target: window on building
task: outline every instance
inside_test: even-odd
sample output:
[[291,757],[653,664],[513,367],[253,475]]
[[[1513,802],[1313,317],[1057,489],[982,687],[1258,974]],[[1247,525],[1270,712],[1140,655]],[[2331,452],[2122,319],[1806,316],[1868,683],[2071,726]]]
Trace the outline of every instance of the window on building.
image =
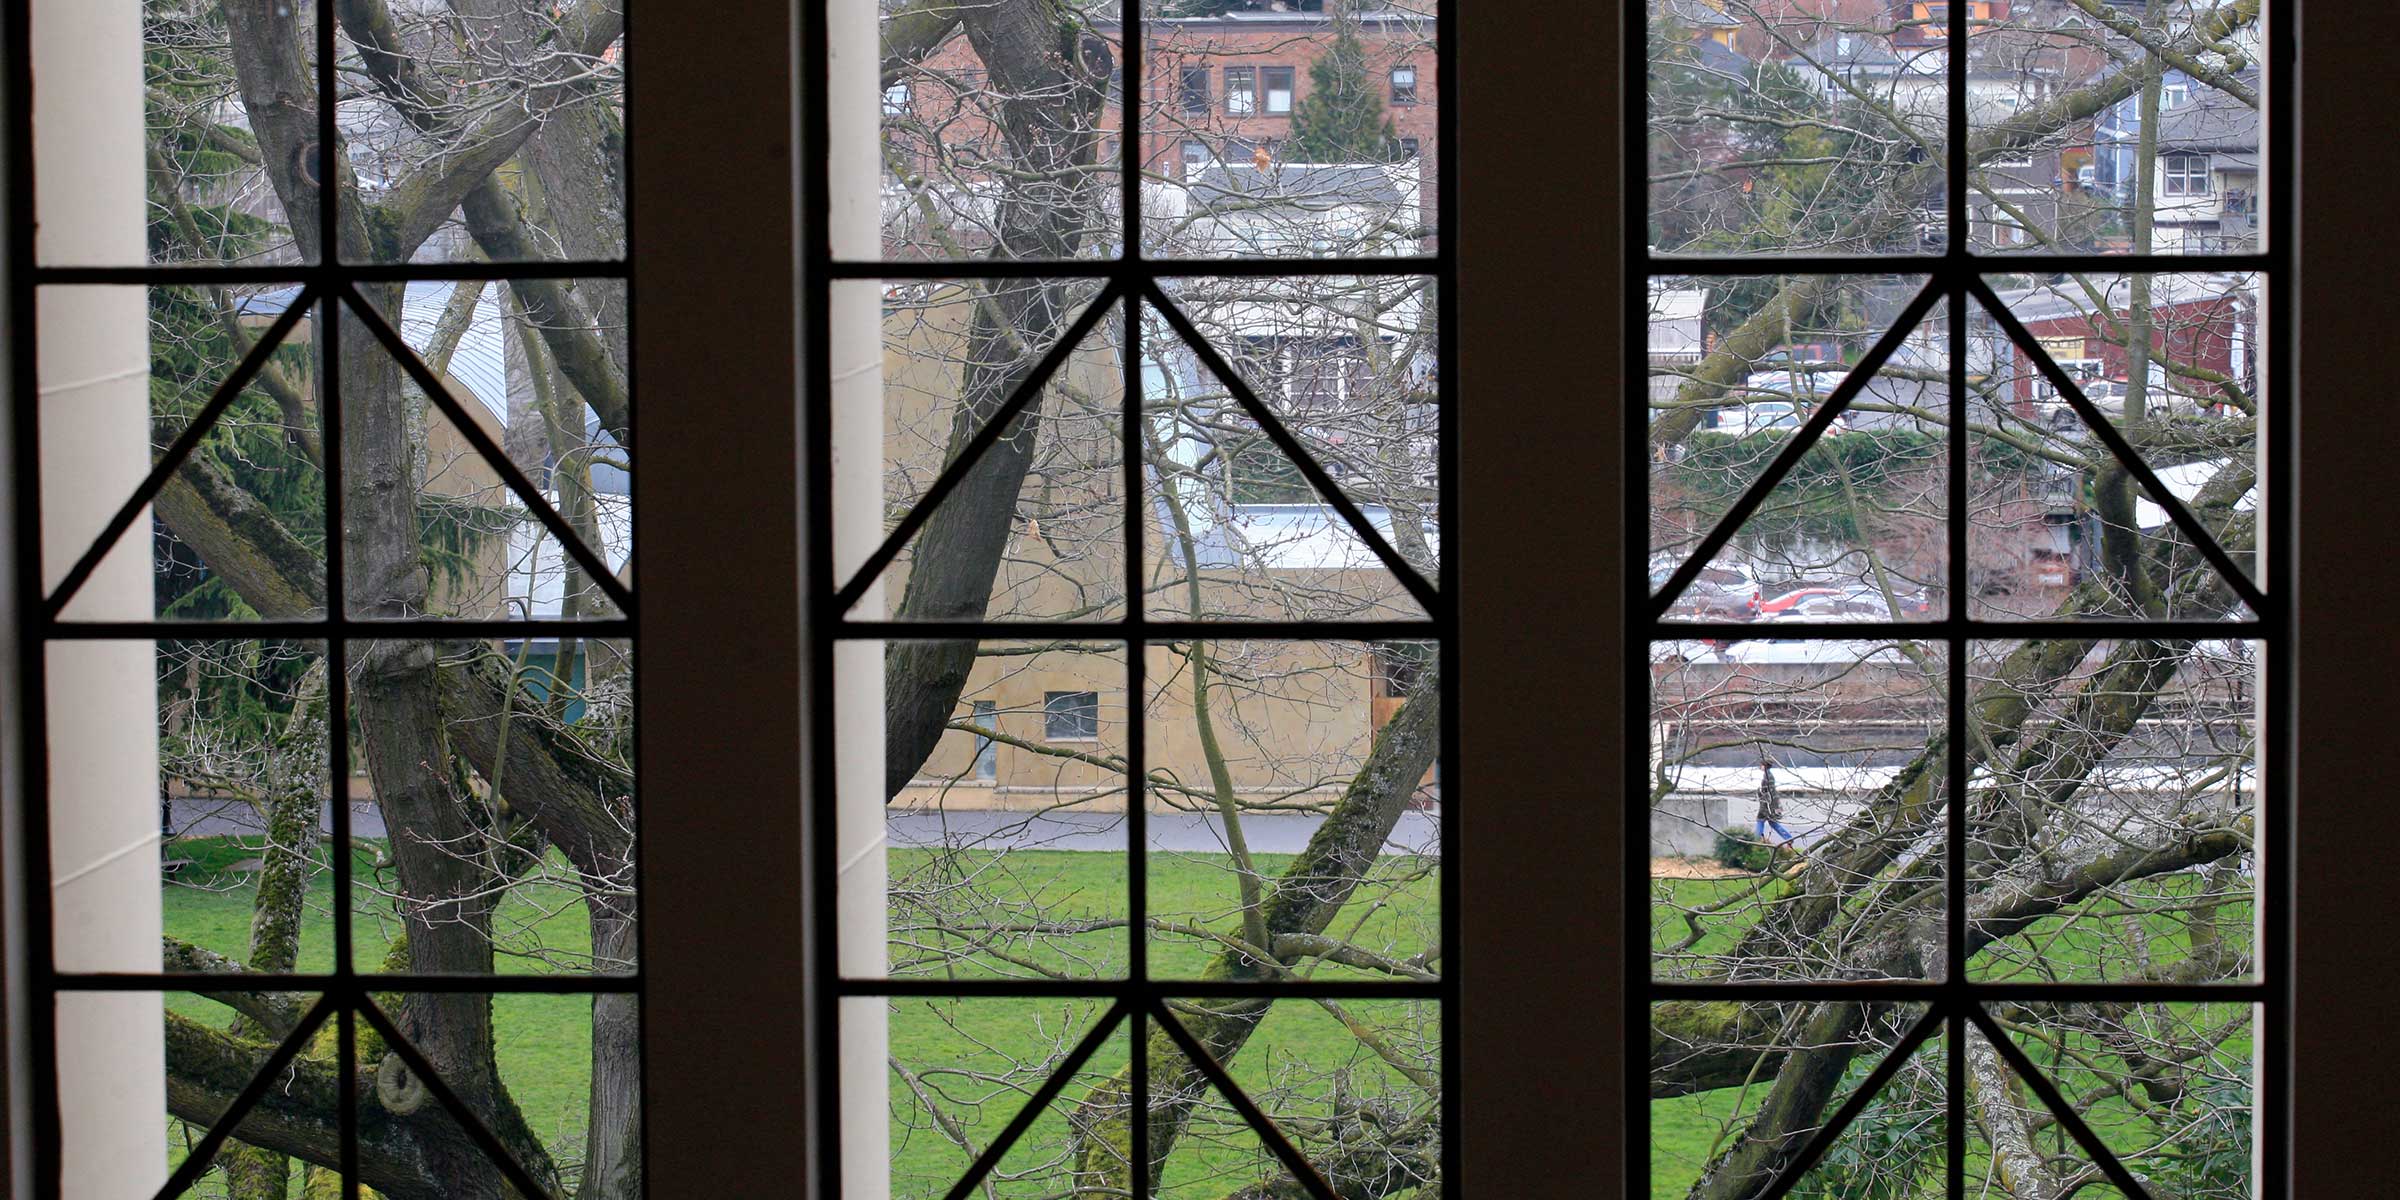
[[1180,69],[1180,93],[1182,111],[1188,115],[1205,115],[1211,111],[1211,70],[1205,66],[1187,66]]
[[1393,67],[1390,73],[1390,102],[1397,105],[1415,104],[1418,100],[1418,85],[1417,68],[1412,65],[1402,65]]
[[1258,112],[1258,69],[1254,67],[1228,67],[1224,69],[1225,83],[1224,91],[1226,111],[1235,116],[1248,115]]
[[1211,163],[1212,156],[1205,142],[1194,139],[1186,139],[1179,144],[1179,156],[1184,180],[1191,180]]
[[1403,159],[1409,161],[1414,161],[1421,157],[1421,140],[1414,137],[1404,137],[1399,140]]
[[1289,115],[1294,106],[1295,68],[1269,66],[1260,69],[1260,77],[1264,92],[1264,112],[1270,115]]
[[1089,691],[1054,691],[1045,693],[1045,737],[1051,741],[1080,741],[1097,740],[1100,734],[1098,693]]
[[883,112],[886,117],[905,115],[911,111],[911,85],[906,81],[898,81],[885,87],[883,97]]
[[2169,196],[2197,197],[2210,195],[2213,190],[2210,171],[2210,156],[2195,154],[2175,154],[2165,156],[2163,160],[2164,181],[2163,194]]
[[[997,742],[990,737],[978,735],[974,741],[973,774],[977,780],[994,781],[997,775]],[[978,700],[972,702],[972,714],[975,725],[984,730],[997,730],[997,701]]]

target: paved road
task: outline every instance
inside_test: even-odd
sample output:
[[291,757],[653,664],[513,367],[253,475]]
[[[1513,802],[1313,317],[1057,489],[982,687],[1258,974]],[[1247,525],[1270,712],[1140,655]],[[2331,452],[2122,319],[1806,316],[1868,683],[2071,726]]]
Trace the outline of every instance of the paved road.
[[[1128,847],[1121,814],[893,810],[886,825],[891,844],[902,847],[951,846],[989,850],[1028,849],[1122,852]],[[249,806],[238,801],[186,799],[175,800],[169,827],[172,836],[216,836],[262,832]],[[1152,814],[1147,822],[1152,849],[1178,853],[1212,853],[1224,850],[1219,824],[1211,814],[1175,812]],[[1250,849],[1258,853],[1295,853],[1303,849],[1324,818],[1304,813],[1250,813],[1242,827]],[[1431,853],[1438,847],[1437,815],[1430,811],[1404,812],[1386,846],[1389,853]],[[380,838],[388,835],[379,810],[370,802],[353,804],[352,826],[355,837]]]

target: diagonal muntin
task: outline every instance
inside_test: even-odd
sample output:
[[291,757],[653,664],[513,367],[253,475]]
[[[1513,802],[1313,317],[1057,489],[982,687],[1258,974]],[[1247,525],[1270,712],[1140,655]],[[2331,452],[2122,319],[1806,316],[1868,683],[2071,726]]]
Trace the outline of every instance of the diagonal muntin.
[[[1329,1183],[1231,1077],[1225,1069],[1168,1010],[1163,999],[1153,999],[1149,1015],[1202,1074],[1235,1109],[1313,1200],[1341,1200]],[[1136,1119],[1147,1120],[1146,1111]]]
[[1883,1089],[1947,1017],[1943,1007],[1937,1004],[1920,1017],[1894,1048],[1857,1087],[1836,1112],[1785,1165],[1760,1196],[1760,1200],[1783,1200],[1863,1110],[1879,1096]]
[[1685,561],[1651,599],[1650,620],[1660,623],[1698,574],[1731,539],[1844,410],[1918,326],[1936,301],[1946,294],[1946,285],[1938,279],[1928,281],[1891,325],[1795,434],[1771,463],[1716,524]]
[[[236,1128],[301,1051],[333,1010],[334,1000],[330,995],[320,997],[264,1062],[254,1076],[219,1117],[156,1194],[157,1200],[176,1200],[211,1167],[217,1154]],[[349,1115],[343,1113],[339,1118],[346,1124]]]
[[2228,586],[2262,619],[2268,611],[2268,599],[2231,559],[2214,537],[2176,496],[2159,480],[2119,430],[2089,400],[2049,353],[1996,295],[1981,276],[1970,278],[1966,284],[1980,307],[2000,325],[2012,343],[2024,353],[2126,470],[2136,479],[2223,578]]
[[1980,1003],[1968,1006],[1967,1016],[2001,1056],[2062,1123],[2103,1174],[2131,1200],[2151,1200],[2151,1194],[2086,1123],[2048,1077],[1996,1023]]
[[1111,1006],[1013,1117],[976,1158],[958,1182],[946,1193],[946,1200],[968,1200],[998,1163],[1056,1098],[1129,1013],[1128,1006],[1121,1001]]
[[986,453],[1039,394],[1066,359],[1103,318],[1121,292],[1121,286],[1113,280],[1103,285],[1076,320],[1046,349],[1030,371],[955,458],[951,460],[905,516],[834,597],[833,610],[836,618],[846,616],[868,589]]
[[304,285],[291,304],[273,321],[151,468],[149,473],[60,582],[43,606],[43,619],[55,622],[83,585],[204,438],[215,429],[223,415],[260,372],[316,298],[315,284]]
[[1248,384],[1154,280],[1144,280],[1141,289],[1149,302],[1201,361],[1204,366],[1221,381],[1243,409],[1311,485],[1327,501],[1430,616],[1437,616],[1445,609],[1444,597],[1378,533],[1325,470],[1260,400]]
[[403,1035],[392,1020],[384,1014],[372,996],[362,993],[357,999],[356,1010],[419,1079],[523,1197],[555,1200],[555,1195],[535,1181],[483,1121],[441,1078],[438,1069]]
[[353,288],[345,284],[341,298],[394,357],[409,376],[487,462],[506,485],[560,543],[562,549],[629,620],[636,613],[633,594],[582,540],[501,448],[466,411],[382,315]]

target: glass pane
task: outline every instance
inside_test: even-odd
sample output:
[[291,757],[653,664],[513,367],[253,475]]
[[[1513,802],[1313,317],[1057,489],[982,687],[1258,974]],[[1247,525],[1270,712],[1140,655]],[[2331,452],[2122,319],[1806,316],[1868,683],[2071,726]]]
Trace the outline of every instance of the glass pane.
[[[1938,304],[1863,385],[1823,434],[1676,599],[1668,619],[1800,623],[1937,620],[1947,612],[1948,346],[1946,311]],[[1660,278],[1650,286],[1650,578],[1657,593],[1783,452],[1794,435],[1838,389],[1923,287],[1916,277]]]
[[[1673,1200],[1700,1193],[1704,1178],[1729,1195],[1758,1196],[1894,1051],[1927,1009],[1921,1004],[1671,1002],[1653,1003],[1650,1018],[1650,1198]],[[1943,1031],[1922,1043],[1788,1194],[1832,1200],[1936,1200],[1943,1197],[1947,1151]]]
[[[316,261],[318,155],[315,133],[315,6],[222,6],[213,0],[158,0],[140,5],[57,5],[34,15],[31,53],[46,66],[34,79],[35,255],[44,266],[132,266],[146,263],[270,265]],[[107,61],[101,48],[128,48],[139,39],[139,56]]]
[[[889,1056],[880,1077],[845,1074],[845,1112],[870,1119],[889,1109],[888,1194],[895,1200],[941,1200],[1092,1030],[1109,1008],[1102,1000],[942,999],[843,1000],[842,1017],[846,1031],[874,1022],[888,1029]],[[1003,1155],[973,1194],[1005,1200],[1039,1200],[1066,1195],[1102,1194],[1125,1185],[1126,1070],[1132,1034],[1120,1023],[1067,1081],[1063,1089]],[[845,1162],[845,1176],[875,1166],[854,1147]],[[882,1095],[872,1094],[869,1078],[882,1085]]]
[[[1316,997],[1273,1000],[1188,999],[1167,1001],[1167,1008],[1338,1196],[1424,1196],[1439,1188],[1442,1138],[1440,1004],[1423,1001],[1360,1001]],[[1155,1023],[1147,1038],[1151,1091],[1149,1122],[1152,1193],[1165,1200],[1212,1200],[1227,1196],[1304,1196],[1309,1194],[1220,1090]]]
[[846,857],[845,905],[880,905],[890,976],[946,978],[1116,978],[1124,975],[1128,941],[1125,811],[1126,683],[1122,643],[924,641],[851,644],[851,651],[880,655],[846,663],[836,686],[854,686],[855,673],[882,669],[885,781],[873,851]]
[[1371,6],[1277,5],[1273,9],[1142,0],[1148,42],[1143,123],[1145,252],[1156,257],[1261,258],[1432,254],[1438,235],[1436,191],[1440,81],[1436,67],[1435,4],[1421,0]]
[[620,0],[592,0],[572,5],[504,3],[458,10],[397,4],[342,22],[342,136],[345,216],[341,247],[345,261],[378,263],[620,259],[625,253],[626,130],[624,108],[627,6]]
[[[572,619],[620,617],[616,606],[453,415],[430,399],[355,311],[342,315],[346,550],[352,615],[369,618]],[[631,430],[622,283],[585,281],[365,284],[362,291],[427,367],[449,396],[620,583],[630,584],[632,543]]]
[[[495,1136],[527,1177],[554,1196],[639,1195],[642,1175],[642,1108],[638,999],[630,995],[441,994],[381,994],[374,1001],[413,1047],[431,1063],[474,1120]],[[377,1029],[362,1017],[355,1025],[361,1182],[378,1195],[514,1196],[500,1167],[477,1145],[460,1115],[446,1107]]]
[[[845,117],[862,121],[869,112],[879,113],[882,186],[880,246],[840,244],[836,253],[848,258],[1057,260],[1116,256],[1121,247],[1119,0],[1065,0],[1037,19],[1011,20],[980,12],[962,22],[959,9],[880,6],[881,96],[854,94],[835,98]],[[1062,30],[1071,30],[1071,53],[1061,53]]]
[[1757,640],[1651,644],[1651,914],[1653,974],[1658,978],[1736,983],[1803,979],[1938,978],[1946,968],[1943,934],[1947,775],[1947,655],[1942,647],[1911,641]]
[[[91,586],[81,590],[60,614],[67,620],[141,619],[210,620],[306,619],[322,615],[324,603],[324,494],[318,432],[319,380],[308,345],[313,314],[299,319],[182,462],[153,503],[108,549]],[[38,365],[44,414],[45,578],[55,584],[76,563],[137,485],[131,463],[155,464],[185,432],[299,294],[296,285],[222,287],[51,287],[36,297],[42,334]],[[80,334],[95,325],[148,328],[145,358],[101,362],[94,341]],[[122,487],[95,486],[86,442],[97,436],[130,453],[110,455],[130,469]]]
[[[1122,305],[1114,305],[1062,360],[1007,434],[990,445],[882,573],[853,615],[866,620],[1106,620],[1123,616],[1124,592]],[[841,285],[849,300],[880,293],[882,353],[878,428],[883,502],[874,527],[876,544],[909,517],[937,480],[1084,315],[1098,290],[1097,280],[1008,279]],[[869,411],[861,404],[836,408],[841,436],[864,445]],[[836,537],[866,531],[865,514],[845,514]],[[862,561],[873,546],[843,544],[843,562]],[[836,473],[846,473],[854,459],[837,454]]]
[[2101,641],[1977,642],[1968,683],[1976,699],[1970,745],[2006,747],[1999,754],[1970,749],[1978,765],[1969,825],[1971,974],[2015,981],[2154,981],[2201,983],[2252,978],[2257,970],[2259,734],[2264,688],[2263,644],[2231,641]]
[[74,764],[50,777],[50,828],[56,963],[64,971],[151,971],[168,971],[328,971],[332,963],[330,855],[325,836],[330,783],[325,669],[320,645],[283,642],[159,642],[72,641],[51,643],[49,746],[54,762]]
[[[246,990],[209,992],[60,992],[56,1004],[63,1196],[154,1195],[184,1163],[281,1042],[320,999],[312,993]],[[338,1195],[338,1071],[329,1016],[312,1050],[304,1052],[277,1086],[270,1086],[184,1195],[209,1200],[302,1194],[301,1187],[333,1185]]]
[[[2247,1200],[2259,1194],[2256,1167],[2257,1008],[2243,1004],[2140,1003],[2136,1004],[2022,1004],[1991,1012],[2005,1033],[2061,1091],[2103,1144],[2150,1194],[2225,1200]],[[1969,1103],[1974,1133],[1966,1172],[1969,1194],[2038,1194],[2041,1187],[2072,1188],[2075,1195],[2125,1198],[1978,1029],[1968,1039]]]
[[1971,247],[1979,252],[2212,254],[2255,252],[2263,247],[2264,154],[2263,5],[2222,5],[2199,0],[2161,0],[2147,5],[2056,6],[1978,3],[1970,31]]
[[1153,976],[1165,978],[1272,978],[1289,969],[1320,979],[1432,980],[1441,972],[1439,878],[1441,868],[1438,658],[1430,643],[1194,641],[1151,646],[1147,661],[1148,870]]
[[353,822],[360,864],[353,885],[353,953],[359,970],[462,975],[578,973],[627,974],[636,969],[637,921],[632,648],[627,642],[570,638],[467,642],[377,641],[350,644],[354,766],[374,807]]
[[1679,0],[1651,6],[1648,35],[1649,245],[1659,253],[1756,254],[1908,253],[1938,251],[1946,245],[1943,191],[1949,85],[1946,27],[1926,11],[1947,6],[1918,2],[1846,7],[1837,23],[1810,6],[1757,8]]
[[[1984,619],[2234,619],[2254,616],[2165,510],[2104,445],[2025,348],[2010,340],[1980,306],[1970,316],[1970,352],[1980,391],[1979,421],[1971,433],[1973,517],[1969,530],[1972,615]],[[2051,359],[2254,581],[2262,504],[2260,437],[2270,400],[2260,365],[2264,277],[2256,274],[2075,275],[2041,284],[2010,276],[1994,279],[1996,294]]]
[[[1143,342],[1145,485],[1153,494],[1144,564],[1150,614],[1159,619],[1422,620],[1426,608],[1232,390],[1160,313],[1145,311]],[[1288,277],[1170,280],[1167,293],[1213,350],[1390,549],[1428,585],[1438,578],[1441,528],[1436,472],[1442,416],[1434,393],[1439,341],[1432,281],[1424,277]]]

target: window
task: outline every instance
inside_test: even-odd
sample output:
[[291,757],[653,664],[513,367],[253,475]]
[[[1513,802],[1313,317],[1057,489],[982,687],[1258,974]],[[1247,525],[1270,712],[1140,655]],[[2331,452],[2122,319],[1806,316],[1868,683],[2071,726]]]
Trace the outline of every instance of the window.
[[[1298,67],[1336,49],[1335,22],[1266,12],[1144,19],[1158,3],[1079,4],[1098,28],[1127,39],[1125,91],[1159,96],[1087,124],[1104,71],[1061,68],[1010,96],[996,68],[971,120],[933,131],[908,203],[863,203],[894,182],[861,166],[826,181],[839,201],[810,221],[809,378],[812,495],[827,496],[832,531],[809,546],[812,658],[830,703],[814,731],[833,752],[805,798],[834,912],[822,933],[839,970],[814,1013],[845,1066],[817,1089],[841,1105],[841,1177],[891,1195],[1306,1194],[1368,1190],[1403,1200],[1456,1173],[1449,1022],[1455,1020],[1456,884],[1442,865],[1459,809],[1451,799],[1455,624],[1444,532],[1452,501],[1449,377],[1456,263],[1440,248],[1437,171],[1412,187],[1353,144],[1316,160],[1250,126],[1295,112]],[[1024,64],[1055,67],[1048,0],[990,0],[1010,11],[939,48],[944,71],[967,72],[1021,26]],[[1361,19],[1367,104],[1385,104],[1375,73],[1404,54],[1438,64],[1442,16],[1423,7]],[[1157,83],[1179,87],[1186,62],[1220,68],[1225,129],[1196,129]],[[1144,1112],[1158,1178],[1095,1130]],[[1429,94],[1410,115],[1435,160],[1442,115]],[[834,141],[867,145],[827,79]],[[1001,746],[988,787],[972,782],[986,732]],[[1228,1039],[1230,1017],[1263,1012],[1256,1038]],[[987,702],[1004,727],[972,726]]]
[[1258,111],[1258,69],[1253,67],[1226,67],[1225,72],[1225,95],[1226,111],[1234,116],[1250,115]]
[[[976,779],[987,781],[995,780],[997,776],[997,742],[991,738],[978,735],[974,742],[973,774]],[[977,726],[986,730],[997,729],[997,705],[995,701],[979,700],[972,702],[972,715]]]
[[1261,78],[1265,93],[1264,111],[1270,115],[1288,115],[1293,110],[1295,69],[1291,67],[1270,67],[1261,68]]
[[1410,161],[1417,160],[1421,155],[1421,140],[1413,137],[1402,137],[1400,141],[1403,159]]
[[911,87],[907,81],[898,81],[887,86],[884,91],[883,112],[886,117],[906,115],[911,112]]
[[1211,111],[1210,68],[1203,66],[1195,67],[1187,66],[1180,69],[1180,86],[1181,108],[1186,115],[1205,115]]
[[1408,105],[1418,103],[1418,86],[1417,69],[1412,65],[1401,65],[1393,67],[1390,73],[1390,100],[1394,105]]
[[[2290,360],[2258,313],[2289,312],[2289,248],[2202,257],[2164,212],[2208,187],[2207,156],[2104,144],[2162,186],[2126,189],[2104,213],[1994,167],[2081,147],[2100,104],[2153,112],[2162,75],[2209,38],[2260,46],[2254,22],[2214,31],[2179,23],[2208,9],[2176,2],[2141,40],[2031,5],[1915,3],[1917,21],[1860,49],[1905,60],[1888,105],[1838,110],[1909,151],[1812,165],[1880,214],[1790,219],[1802,190],[1761,170],[1743,191],[1718,175],[1806,143],[1749,135],[1753,121],[1820,121],[1834,112],[1808,88],[1732,117],[1708,75],[1660,54],[1626,92],[1638,211],[1627,215],[1628,308],[1647,313],[1648,374],[1621,393],[1629,537],[1646,582],[1629,584],[1628,757],[1621,763],[1632,985],[1624,1051],[1650,1085],[1629,1100],[1635,1195],[1976,1197],[2070,1192],[2271,1194],[2291,1082],[2277,1049],[2290,1021],[2285,901],[2261,885],[2265,845],[2289,838],[2290,776],[2270,750],[2288,710],[2293,561],[2256,532],[2291,515],[2289,444]],[[2150,146],[2289,135],[2288,77],[2232,74],[2148,131]],[[2137,1060],[2182,1062],[2238,1084],[2179,1112],[2105,1115],[2089,1099],[2136,1086]],[[2238,376],[2251,413],[2228,424],[2189,381]],[[2168,1181],[2194,1153],[2222,1155],[2227,1170],[2205,1186]],[[2227,439],[2198,454],[2154,441],[2168,428]],[[1770,1062],[1740,1029],[1800,1030]],[[2201,743],[2220,786],[2176,785]],[[2269,213],[2294,182],[2269,163]],[[1754,891],[1809,898],[1805,919]],[[1837,465],[1855,454],[1877,462],[1873,482]],[[2157,947],[2206,946],[2167,969]],[[2189,916],[2213,908],[2245,914],[2224,926]],[[1726,869],[1744,883],[1693,882]]]
[[[8,717],[34,761],[0,787],[39,818],[22,857],[25,973],[8,972],[44,1068],[26,1076],[28,1195],[276,1196],[348,1185],[382,1194],[638,1196],[644,1169],[644,785],[634,757],[644,648],[637,606],[627,149],[626,12],[604,0],[553,24],[546,10],[496,9],[473,38],[421,4],[376,13],[373,28],[330,24],[334,5],[175,5],[78,25],[86,5],[39,5],[41,69],[10,39],[11,80],[39,79],[40,108],[8,106],[9,140],[32,156],[10,192],[42,207],[40,236],[11,234],[11,347],[26,381],[74,402],[12,405],[11,512],[42,515],[38,544],[13,543]],[[426,94],[510,96],[506,120],[447,119],[426,111]],[[908,96],[871,84],[857,99],[867,121]],[[17,707],[20,684],[50,707]]]
[[1045,736],[1051,741],[1074,740],[1096,740],[1099,736],[1099,700],[1096,692],[1050,692],[1045,694]]

